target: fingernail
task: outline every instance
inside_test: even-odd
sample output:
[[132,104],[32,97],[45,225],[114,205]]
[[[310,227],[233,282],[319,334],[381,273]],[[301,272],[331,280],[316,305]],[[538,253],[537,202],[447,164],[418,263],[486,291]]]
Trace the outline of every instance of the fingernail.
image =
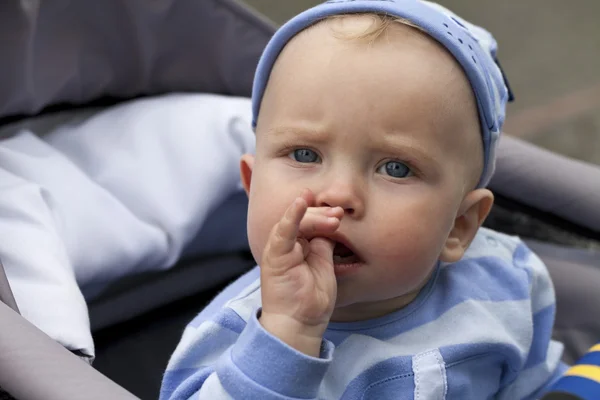
[[328,217],[327,220],[328,223],[335,223],[339,222],[339,219],[335,217]]

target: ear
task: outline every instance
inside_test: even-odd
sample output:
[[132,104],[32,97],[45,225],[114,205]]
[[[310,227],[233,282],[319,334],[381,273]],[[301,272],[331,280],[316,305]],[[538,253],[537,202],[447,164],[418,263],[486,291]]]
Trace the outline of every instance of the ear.
[[450,263],[459,261],[463,256],[476,234],[478,230],[488,215],[492,207],[494,200],[492,192],[487,189],[477,189],[467,194],[463,200],[453,226],[440,255],[440,261]]
[[251,182],[252,173],[255,159],[253,155],[249,154],[245,154],[241,157],[240,164],[240,171],[241,181],[244,188],[247,194],[249,194]]

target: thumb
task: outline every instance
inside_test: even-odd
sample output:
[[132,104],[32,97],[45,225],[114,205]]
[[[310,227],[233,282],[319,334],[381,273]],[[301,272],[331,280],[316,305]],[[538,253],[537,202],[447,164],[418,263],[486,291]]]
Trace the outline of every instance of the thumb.
[[323,261],[329,264],[333,264],[333,258],[334,242],[328,239],[320,237],[315,237],[310,241],[310,245],[311,255],[319,259],[319,261]]

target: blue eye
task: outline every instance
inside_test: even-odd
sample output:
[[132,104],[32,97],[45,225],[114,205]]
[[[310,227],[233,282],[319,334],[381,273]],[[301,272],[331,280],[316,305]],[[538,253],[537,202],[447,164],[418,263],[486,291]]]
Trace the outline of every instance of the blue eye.
[[413,173],[412,172],[409,167],[405,164],[401,162],[397,161],[390,161],[383,164],[380,168],[379,166],[378,172],[395,178],[405,178]]
[[319,161],[319,157],[317,153],[312,150],[303,148],[304,149],[297,149],[290,153],[290,157],[296,161],[302,163],[314,163]]

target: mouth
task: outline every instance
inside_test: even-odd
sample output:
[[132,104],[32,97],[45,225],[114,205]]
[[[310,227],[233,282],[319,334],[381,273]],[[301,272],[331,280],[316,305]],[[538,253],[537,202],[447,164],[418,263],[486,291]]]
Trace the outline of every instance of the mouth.
[[335,274],[339,278],[351,274],[361,267],[364,263],[364,261],[351,245],[347,239],[341,235],[330,238],[335,241],[333,253],[333,261]]
[[333,252],[333,261],[334,265],[347,264],[353,264],[361,262],[359,256],[351,249],[345,244],[341,242],[336,242]]

